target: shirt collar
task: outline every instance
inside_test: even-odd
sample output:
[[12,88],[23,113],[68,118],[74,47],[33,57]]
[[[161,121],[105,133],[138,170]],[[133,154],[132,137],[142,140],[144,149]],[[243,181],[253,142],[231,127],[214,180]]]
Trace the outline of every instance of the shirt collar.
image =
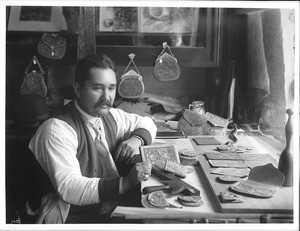
[[99,120],[101,120],[101,117],[96,117],[92,116],[81,109],[76,99],[74,103],[75,105],[75,106],[80,113],[86,121],[92,124],[99,123]]

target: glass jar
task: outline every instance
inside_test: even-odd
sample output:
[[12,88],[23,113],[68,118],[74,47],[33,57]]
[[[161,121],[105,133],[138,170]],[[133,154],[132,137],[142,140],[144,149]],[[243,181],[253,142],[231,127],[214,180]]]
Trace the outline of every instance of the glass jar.
[[199,114],[204,116],[206,112],[204,106],[204,102],[202,101],[194,101],[190,104],[189,105],[189,110],[193,111]]

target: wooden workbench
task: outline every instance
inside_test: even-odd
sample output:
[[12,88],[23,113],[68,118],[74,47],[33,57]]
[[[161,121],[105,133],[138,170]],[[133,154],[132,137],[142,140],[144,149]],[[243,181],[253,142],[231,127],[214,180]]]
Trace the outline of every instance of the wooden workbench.
[[[279,223],[289,223],[293,221],[293,213],[294,209],[293,202],[293,187],[285,187],[279,188],[275,195],[271,198],[261,198],[245,197],[245,202],[241,203],[222,203],[217,195],[222,191],[227,191],[230,185],[220,183],[216,181],[217,174],[210,174],[212,167],[206,159],[204,154],[199,156],[199,164],[196,166],[189,166],[193,171],[183,180],[201,191],[201,198],[204,203],[201,207],[186,207],[181,205],[177,200],[177,196],[167,196],[168,203],[182,208],[167,208],[161,209],[129,207],[117,207],[111,216],[117,217],[121,216],[127,219],[137,219],[157,221],[158,220],[172,220],[176,223],[184,220],[190,222],[193,220],[199,222],[199,218],[206,218],[212,221],[217,219],[217,221],[236,222],[236,219],[242,218],[250,222],[260,223],[261,215],[270,214],[272,218],[272,222]],[[197,145],[193,140],[194,136],[181,139],[160,139],[155,140],[154,145],[161,144],[172,144],[176,145],[178,150],[183,149],[194,149],[201,153],[213,151],[217,145]],[[280,151],[273,146],[273,149],[253,137],[243,135],[238,137],[238,145],[250,145],[255,147],[255,152],[262,153],[269,153],[278,162]],[[163,185],[156,177],[151,176],[150,179],[142,183],[142,188],[147,186],[158,185]],[[224,136],[213,137],[223,144],[230,140]]]

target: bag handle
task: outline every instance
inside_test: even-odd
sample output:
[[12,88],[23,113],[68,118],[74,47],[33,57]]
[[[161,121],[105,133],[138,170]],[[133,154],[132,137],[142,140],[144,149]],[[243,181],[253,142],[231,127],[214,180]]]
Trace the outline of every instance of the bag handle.
[[38,65],[39,69],[41,73],[41,74],[45,74],[45,73],[41,65],[36,56],[33,56],[33,57],[30,62],[27,66],[24,72],[25,72],[25,76],[27,74],[32,65],[32,64],[37,65]]
[[163,45],[163,49],[160,54],[159,56],[161,56],[168,47],[168,49],[171,55],[175,58],[171,50],[169,44],[168,46],[167,42],[165,42],[161,45]]
[[133,64],[136,69],[138,74],[141,76],[138,69],[133,60],[135,56],[135,54],[131,53],[127,56],[130,58],[130,61],[125,69],[123,74],[125,74],[125,73],[129,67],[131,63]]
[[165,42],[161,45],[163,45],[163,49],[157,59],[157,62],[159,59],[159,63],[162,63],[162,59],[160,58],[167,48],[168,48],[169,52],[169,53],[166,53],[168,54],[170,53],[170,55],[168,56],[172,56],[172,57],[176,62],[177,64],[177,60],[176,58],[173,54],[168,44],[166,43],[168,42]]

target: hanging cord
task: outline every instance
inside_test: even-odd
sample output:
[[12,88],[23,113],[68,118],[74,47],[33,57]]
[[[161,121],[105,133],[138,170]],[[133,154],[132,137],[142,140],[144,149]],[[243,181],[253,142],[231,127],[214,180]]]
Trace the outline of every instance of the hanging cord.
[[135,54],[131,53],[127,56],[130,58],[130,61],[127,66],[125,70],[124,69],[124,74],[126,72],[130,65],[132,63],[136,69],[138,74],[140,75],[139,71],[133,60],[135,56]]
[[[162,55],[165,51],[167,47],[168,49],[170,53],[170,54],[177,64],[177,60],[174,56],[168,44],[166,43],[168,42],[165,42],[161,45],[163,45],[163,49],[160,54],[159,57],[162,56]],[[162,61],[168,62],[166,63],[170,66],[171,66],[170,61],[169,63],[167,59],[162,60],[164,59],[160,58],[159,61],[159,63],[162,63]]]
[[163,45],[163,49],[161,53],[160,54],[161,56],[167,47],[169,51],[172,56],[174,57],[174,56],[168,44],[166,43],[168,42],[165,42],[161,45]]
[[[148,49],[142,48],[143,52],[147,53],[155,57],[158,57],[157,54],[152,52]],[[171,50],[170,51],[170,47],[168,47],[168,48],[171,54],[174,58],[175,59],[176,59],[173,54]],[[167,47],[166,48],[165,46],[165,49],[161,52],[159,56],[162,54]],[[167,46],[168,46],[167,43],[165,42],[164,41],[163,46],[164,48],[164,43],[165,43],[166,43],[166,47]]]
[[26,73],[24,74],[27,74],[32,65],[32,64],[37,65],[38,65],[39,69],[41,73],[41,74],[45,74],[45,72],[42,67],[36,56],[33,56],[32,60],[30,62],[27,66],[24,72]]

